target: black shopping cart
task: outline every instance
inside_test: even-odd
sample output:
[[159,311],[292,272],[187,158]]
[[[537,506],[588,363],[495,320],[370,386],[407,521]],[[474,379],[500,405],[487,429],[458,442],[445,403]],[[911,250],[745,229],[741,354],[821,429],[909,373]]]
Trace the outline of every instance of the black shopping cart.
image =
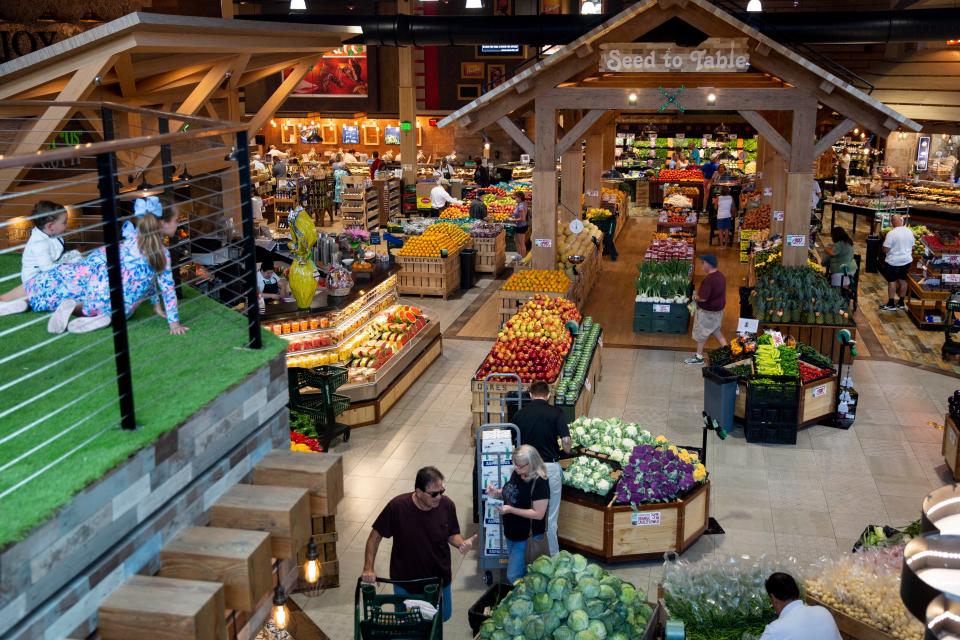
[[[397,585],[409,591],[422,589],[423,593],[409,593],[405,595],[378,593],[376,584],[366,583],[358,578],[355,593],[355,611],[354,640],[388,639],[397,640],[442,640],[443,608],[442,581],[438,578],[434,578],[406,581],[398,581],[378,577],[375,583],[380,584]],[[418,608],[407,608],[403,601],[412,599],[426,601],[438,611],[432,620],[427,620]]]

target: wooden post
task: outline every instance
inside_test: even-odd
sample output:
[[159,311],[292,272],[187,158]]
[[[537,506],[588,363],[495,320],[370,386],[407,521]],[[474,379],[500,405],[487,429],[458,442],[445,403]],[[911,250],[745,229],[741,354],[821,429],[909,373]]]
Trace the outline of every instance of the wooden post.
[[581,210],[581,200],[584,185],[583,164],[583,149],[579,140],[574,142],[571,146],[562,156],[562,172],[560,194],[561,209],[562,214],[561,219],[579,217]]
[[[765,137],[760,135],[758,145],[758,172],[762,174],[760,184],[764,190],[769,188],[771,195],[763,197],[763,203],[770,205],[772,211],[785,211],[786,203],[786,187],[787,159],[778,153]],[[771,223],[771,232],[781,234],[783,233],[783,222],[774,220]]]
[[586,152],[584,176],[584,185],[585,203],[587,207],[598,207],[600,200],[599,194],[600,192],[603,168],[602,162],[603,158],[603,133],[592,133],[586,137]]
[[[404,185],[412,185],[416,184],[417,166],[416,93],[412,47],[398,47],[398,56],[399,116],[401,122],[410,122],[412,126],[409,131],[401,129],[400,138],[401,165],[403,170],[402,181]],[[411,14],[411,0],[397,0],[397,14]]]
[[[531,240],[533,256],[532,261],[534,269],[553,269],[556,261],[555,255],[557,240],[557,192],[555,148],[556,144],[556,112],[553,107],[542,106],[537,100],[535,109],[536,123],[536,160],[533,177],[533,214]],[[540,241],[547,241],[541,243],[547,246],[539,246]]]
[[787,179],[787,195],[784,228],[784,251],[783,262],[784,266],[801,266],[807,263],[808,241],[802,246],[790,246],[788,237],[799,235],[807,237],[809,232],[812,192],[813,170],[813,153],[815,144],[816,108],[816,100],[807,100],[797,106],[793,113],[791,144],[791,154]]
[[615,147],[616,125],[616,121],[610,121],[603,129],[602,171],[606,171],[612,168],[615,162]]

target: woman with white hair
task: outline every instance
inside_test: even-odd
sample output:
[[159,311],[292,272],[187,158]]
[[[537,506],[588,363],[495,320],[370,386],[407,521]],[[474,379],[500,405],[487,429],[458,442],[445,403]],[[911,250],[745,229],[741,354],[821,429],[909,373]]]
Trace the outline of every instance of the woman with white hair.
[[529,445],[520,445],[513,453],[514,470],[509,480],[501,490],[491,485],[487,487],[487,492],[491,497],[502,498],[504,504],[500,508],[505,542],[509,557],[507,571],[507,580],[512,583],[526,575],[526,548],[531,534],[537,542],[543,541],[546,528],[546,514],[549,502],[549,486],[543,461],[537,450]]

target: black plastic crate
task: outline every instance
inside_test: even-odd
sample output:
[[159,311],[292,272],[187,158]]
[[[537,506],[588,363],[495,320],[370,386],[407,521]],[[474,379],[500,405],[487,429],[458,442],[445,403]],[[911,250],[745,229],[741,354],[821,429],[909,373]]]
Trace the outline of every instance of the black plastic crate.
[[747,407],[753,406],[758,407],[794,407],[798,406],[801,387],[801,383],[798,378],[787,376],[762,376],[771,383],[759,384],[752,380],[748,380],[747,387]]
[[488,589],[468,610],[468,621],[471,628],[473,637],[477,635],[481,626],[490,616],[484,614],[484,610],[488,607],[492,609],[512,591],[514,585],[506,584],[495,584]]
[[744,426],[746,441],[750,443],[781,444],[796,444],[797,438],[797,425],[796,421],[788,422],[748,422]]

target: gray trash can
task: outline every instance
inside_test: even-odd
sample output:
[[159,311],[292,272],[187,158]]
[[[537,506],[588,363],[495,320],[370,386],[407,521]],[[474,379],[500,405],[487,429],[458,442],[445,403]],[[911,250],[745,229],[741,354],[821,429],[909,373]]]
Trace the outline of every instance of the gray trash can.
[[705,367],[702,371],[704,382],[704,411],[706,415],[716,420],[719,426],[726,431],[731,431],[733,427],[736,396],[738,381],[737,376],[727,369],[717,366]]

